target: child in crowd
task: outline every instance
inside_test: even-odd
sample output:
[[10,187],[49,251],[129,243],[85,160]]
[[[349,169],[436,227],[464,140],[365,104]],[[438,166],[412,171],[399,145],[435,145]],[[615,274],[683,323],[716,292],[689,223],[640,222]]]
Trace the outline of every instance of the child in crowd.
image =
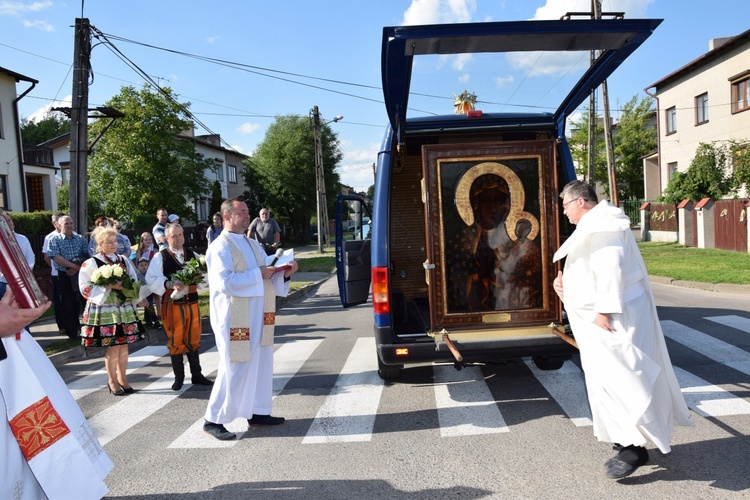
[[[147,298],[149,306],[144,309],[144,324],[146,328],[161,329],[162,327],[159,321],[159,319],[155,312],[154,305],[154,295],[150,294]],[[136,268],[139,281],[142,287],[148,286],[145,281],[145,275],[148,269],[149,264],[149,260],[143,257],[141,257],[137,262]]]

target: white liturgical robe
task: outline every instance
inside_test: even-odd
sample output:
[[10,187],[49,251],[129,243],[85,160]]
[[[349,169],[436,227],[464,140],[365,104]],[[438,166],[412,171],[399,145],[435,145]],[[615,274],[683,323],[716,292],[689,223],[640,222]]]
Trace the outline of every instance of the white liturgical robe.
[[[251,418],[253,414],[271,415],[273,364],[273,345],[261,345],[264,320],[264,284],[256,255],[266,256],[264,252],[254,240],[249,239],[242,234],[231,233],[225,230],[209,247],[206,255],[210,296],[210,320],[215,337],[220,362],[204,419],[210,422],[224,424],[238,418]],[[249,362],[230,362],[230,304],[232,297],[247,297],[249,306]],[[287,296],[290,282],[284,282],[283,273],[278,271],[271,279],[276,296]],[[233,257],[238,248],[244,258],[244,263],[235,263]],[[235,269],[245,269],[239,272]]]
[[[692,421],[675,376],[659,321],[645,265],[630,229],[630,222],[623,212],[605,200],[582,216],[574,232],[555,254],[554,262],[567,256],[563,274],[563,300],[573,333],[579,346],[593,420],[594,434],[600,441],[629,445],[645,446],[649,440],[663,453],[668,453],[674,425],[693,426]],[[597,313],[608,314],[614,333],[601,329],[594,322]]]
[[0,362],[0,411],[5,417],[0,434],[0,499],[38,499],[43,498],[98,499],[107,494],[108,490],[103,480],[114,466],[101,446],[62,379],[44,352],[25,329],[17,340],[15,336],[5,337],[2,341],[8,356]]

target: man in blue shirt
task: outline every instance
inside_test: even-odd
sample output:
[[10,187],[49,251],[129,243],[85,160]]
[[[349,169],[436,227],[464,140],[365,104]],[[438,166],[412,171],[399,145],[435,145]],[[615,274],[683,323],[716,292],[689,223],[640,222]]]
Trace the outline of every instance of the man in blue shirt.
[[80,329],[79,317],[81,297],[78,285],[78,273],[83,262],[90,257],[87,243],[85,239],[73,231],[73,220],[69,215],[59,218],[58,223],[62,231],[60,236],[50,240],[48,256],[58,270],[58,284],[60,288],[63,321],[66,334],[72,339],[78,338]]

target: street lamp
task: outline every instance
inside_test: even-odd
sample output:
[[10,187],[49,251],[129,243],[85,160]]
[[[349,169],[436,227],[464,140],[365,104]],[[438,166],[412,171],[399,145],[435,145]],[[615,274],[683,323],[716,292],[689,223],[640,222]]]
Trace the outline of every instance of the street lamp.
[[325,189],[322,148],[321,135],[321,125],[339,121],[343,119],[342,115],[337,116],[331,120],[321,123],[318,107],[314,106],[310,111],[310,115],[314,130],[316,179],[317,201],[318,251],[323,254],[323,242],[324,240],[323,231],[328,229],[327,203]]

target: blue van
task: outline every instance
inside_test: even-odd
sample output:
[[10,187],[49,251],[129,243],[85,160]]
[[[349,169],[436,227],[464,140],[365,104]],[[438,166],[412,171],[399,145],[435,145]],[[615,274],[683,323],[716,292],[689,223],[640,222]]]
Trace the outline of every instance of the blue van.
[[[565,134],[565,120],[657,27],[661,20],[561,20],[385,27],[382,35],[382,84],[389,121],[378,156],[372,214],[358,196],[341,196],[337,202],[336,262],[340,296],[344,307],[365,303],[372,294],[379,374],[384,379],[398,378],[405,364],[428,362],[454,363],[459,370],[465,363],[490,363],[529,355],[540,369],[558,369],[576,350],[552,282],[560,266],[552,264],[552,255],[571,230],[559,204],[559,190],[576,176]],[[597,60],[583,75],[554,112],[494,113],[475,110],[465,114],[407,117],[413,58],[422,55],[520,51],[581,51],[587,58],[589,51],[601,51]],[[361,229],[364,216],[371,216],[371,232],[344,239],[343,225],[358,216],[354,226]]]

